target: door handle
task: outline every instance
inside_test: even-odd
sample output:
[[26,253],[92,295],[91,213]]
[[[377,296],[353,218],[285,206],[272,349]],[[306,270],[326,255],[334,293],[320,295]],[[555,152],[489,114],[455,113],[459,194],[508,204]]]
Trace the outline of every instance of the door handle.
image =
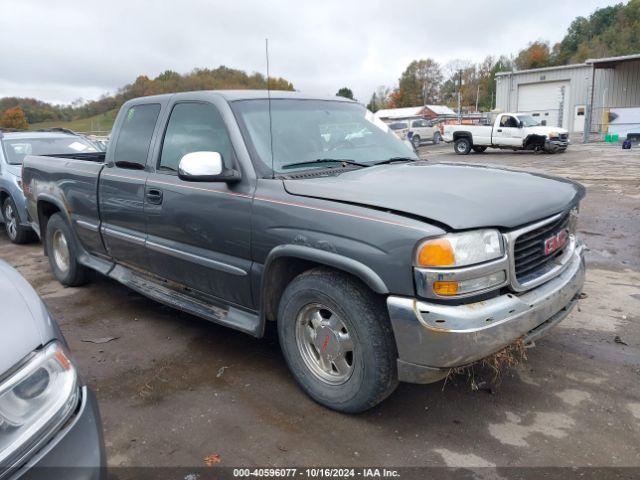
[[162,204],[163,198],[163,196],[162,191],[155,189],[149,189],[146,193],[146,198],[149,203],[153,204],[158,205]]
[[497,132],[502,132],[502,129],[497,129]]

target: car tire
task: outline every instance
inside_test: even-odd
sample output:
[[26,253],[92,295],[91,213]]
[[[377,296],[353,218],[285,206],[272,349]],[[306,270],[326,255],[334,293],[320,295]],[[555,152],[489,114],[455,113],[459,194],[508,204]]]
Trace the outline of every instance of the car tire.
[[12,198],[8,197],[3,203],[2,210],[4,220],[5,230],[10,241],[15,244],[23,244],[27,243],[33,239],[33,234],[30,228],[21,226],[17,208]]
[[421,144],[421,139],[419,135],[416,135],[414,134],[411,139],[411,141],[415,149],[419,148]]
[[482,153],[486,151],[487,147],[485,146],[473,146],[472,148],[475,153]]
[[454,144],[454,149],[456,154],[463,155],[467,155],[471,151],[472,145],[470,139],[466,137],[464,137],[456,140]]
[[376,295],[358,280],[343,273],[323,268],[317,268],[297,276],[287,287],[280,301],[278,319],[278,331],[280,344],[289,368],[299,385],[314,400],[327,408],[346,413],[357,413],[372,408],[392,393],[398,384],[397,373],[397,350],[384,299]]
[[433,136],[433,144],[440,144],[442,140],[442,137],[440,133],[439,132],[435,132]]
[[45,241],[45,248],[51,268],[56,278],[62,285],[71,287],[80,286],[87,282],[89,270],[84,266],[79,263],[77,259],[79,250],[72,232],[64,217],[59,212],[52,215],[47,223]]

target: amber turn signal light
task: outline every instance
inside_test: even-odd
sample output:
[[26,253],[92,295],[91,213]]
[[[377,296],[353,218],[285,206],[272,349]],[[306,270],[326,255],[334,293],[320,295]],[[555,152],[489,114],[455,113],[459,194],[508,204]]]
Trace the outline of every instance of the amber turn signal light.
[[455,258],[453,248],[449,240],[443,238],[427,241],[422,245],[418,255],[418,262],[420,266],[431,267],[443,267],[454,266],[455,262]]

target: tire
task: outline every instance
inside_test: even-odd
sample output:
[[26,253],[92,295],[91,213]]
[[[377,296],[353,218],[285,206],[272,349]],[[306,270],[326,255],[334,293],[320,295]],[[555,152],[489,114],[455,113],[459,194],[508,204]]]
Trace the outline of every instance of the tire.
[[475,153],[482,153],[486,151],[487,147],[485,146],[473,146],[472,148]]
[[421,139],[419,135],[413,135],[411,139],[411,141],[415,149],[419,148],[421,144]]
[[4,202],[2,207],[5,229],[10,241],[15,244],[23,244],[27,243],[33,239],[33,235],[30,228],[21,226],[17,208],[11,197],[8,197]]
[[468,155],[472,147],[471,142],[469,138],[464,137],[456,140],[454,144],[454,149],[456,154],[463,155]]
[[87,268],[77,262],[77,258],[79,250],[73,234],[62,214],[56,213],[50,217],[47,226],[45,240],[45,247],[51,268],[56,278],[62,285],[72,287],[83,285],[87,282],[89,272]]
[[435,132],[433,136],[433,145],[440,144],[442,140],[441,134],[439,132]]
[[397,351],[384,300],[377,296],[358,280],[340,272],[317,267],[296,277],[286,288],[279,305],[278,330],[280,344],[289,368],[299,385],[314,400],[327,408],[346,413],[359,413],[371,408],[391,394],[397,386]]

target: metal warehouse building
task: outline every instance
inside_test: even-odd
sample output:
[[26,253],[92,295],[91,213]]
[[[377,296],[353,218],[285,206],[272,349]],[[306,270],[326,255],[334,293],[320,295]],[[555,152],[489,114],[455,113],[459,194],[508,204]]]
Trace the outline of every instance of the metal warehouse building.
[[626,56],[596,59],[591,59],[582,64],[553,67],[511,72],[501,72],[496,75],[496,108],[503,111],[527,112],[548,125],[563,127],[572,132],[582,132],[584,140],[600,140],[607,134],[618,134],[621,139],[630,134],[640,134],[640,54]]

